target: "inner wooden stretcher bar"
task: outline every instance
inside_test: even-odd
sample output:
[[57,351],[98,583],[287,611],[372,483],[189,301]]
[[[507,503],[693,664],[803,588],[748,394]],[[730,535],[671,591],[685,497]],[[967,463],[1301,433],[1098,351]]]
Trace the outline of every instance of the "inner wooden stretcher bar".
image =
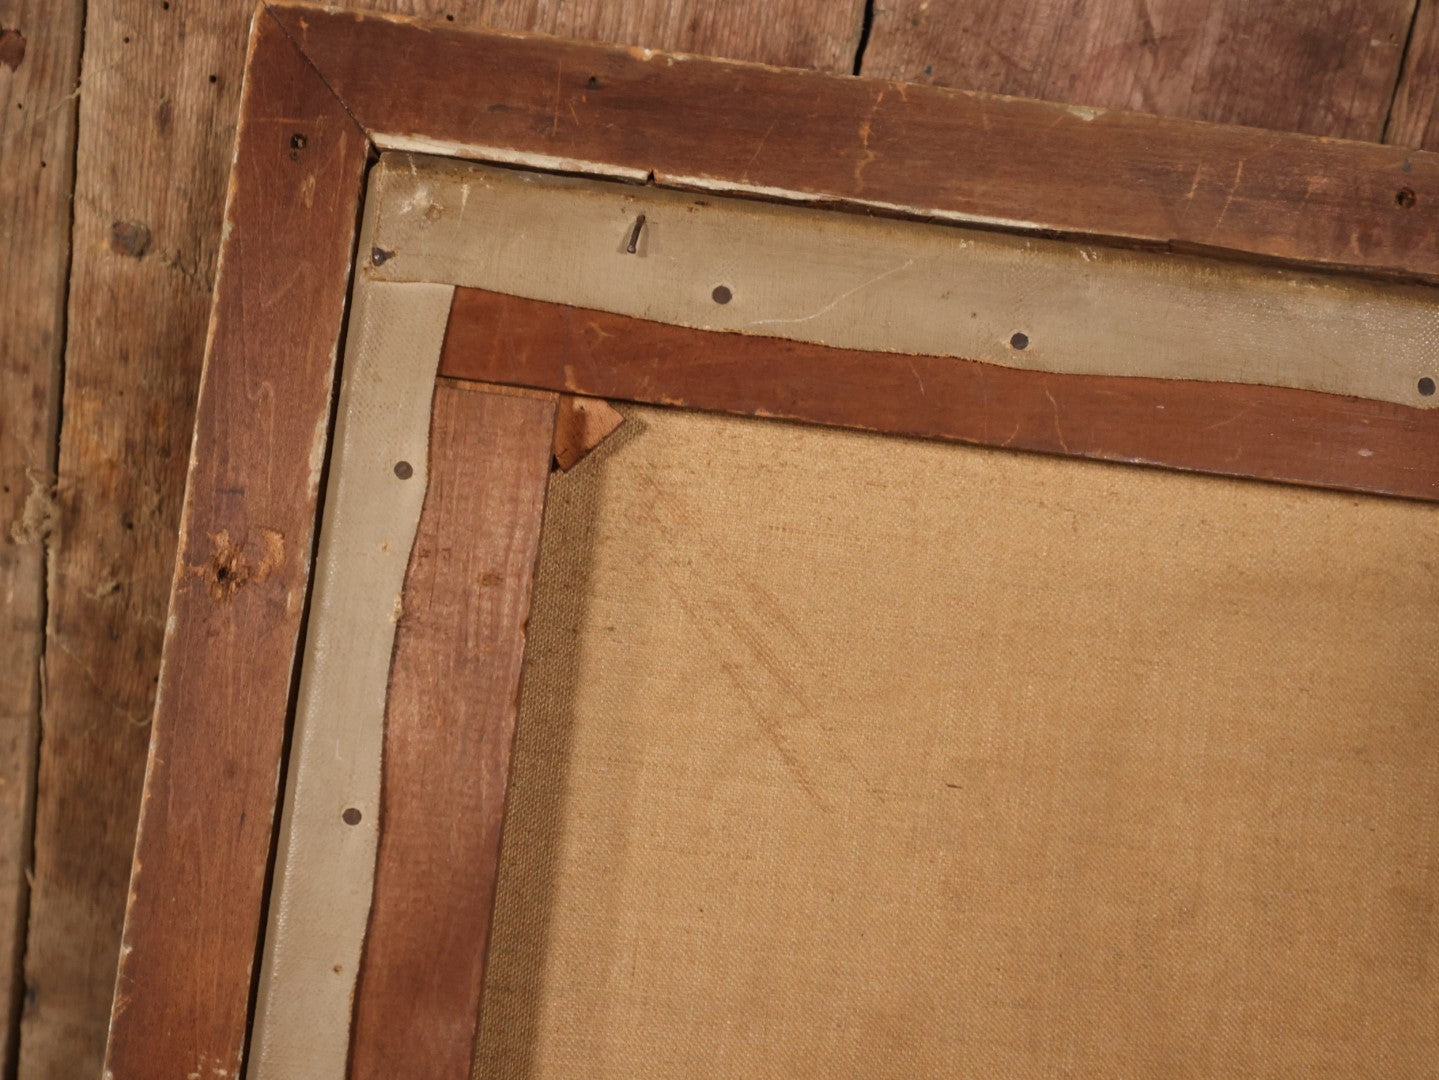
[[1435,501],[1439,493],[1439,412],[1385,402],[1280,387],[1027,371],[956,358],[865,352],[779,339],[704,331],[462,287],[455,294],[439,372],[447,376],[618,400],[782,419],[975,444]]

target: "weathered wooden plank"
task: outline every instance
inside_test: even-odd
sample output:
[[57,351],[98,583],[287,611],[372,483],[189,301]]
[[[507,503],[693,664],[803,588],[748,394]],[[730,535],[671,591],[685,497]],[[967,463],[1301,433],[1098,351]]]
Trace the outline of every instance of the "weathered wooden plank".
[[1419,0],[1415,15],[1401,77],[1395,91],[1393,104],[1383,136],[1385,142],[1413,148],[1433,148],[1439,145],[1439,56],[1439,6],[1431,0]]
[[0,266],[4,266],[0,297],[0,553],[0,1075],[10,1076],[14,1068],[30,861],[33,783],[40,702],[40,657],[44,615],[45,544],[51,527],[56,422],[65,311],[65,282],[69,259],[75,96],[83,6],[79,0],[0,0],[0,206],[7,208],[0,230]]
[[1248,0],[1027,0],[976,0],[964,4],[897,0],[877,6],[861,72],[866,75],[1038,98],[1091,107],[1131,109],[1179,117],[1373,141],[1380,138],[1416,0],[1342,0],[1321,4],[1286,4]]
[[1198,126],[1189,122],[954,91],[637,52],[596,45],[554,42],[295,8],[274,10],[381,147],[441,150],[482,158],[600,173],[676,186],[767,193],[796,198],[1150,245],[1217,250],[1314,265],[1439,278],[1439,156],[1367,144],[1336,142],[1247,128]]
[[[467,1076],[476,1027],[498,863],[501,824],[532,584],[554,434],[556,395],[437,382],[430,434],[429,482],[408,568],[390,672],[384,739],[380,842],[374,894],[356,998],[350,1074],[356,1080],[439,1080]],[[346,809],[347,820],[359,824],[359,810]]]
[[[367,146],[365,136],[278,27],[261,11],[252,41],[236,157],[225,209],[227,240],[219,265],[166,635],[105,1066],[117,1080],[196,1075],[235,1077],[240,1072],[285,728],[312,552],[316,505],[329,428],[332,384]],[[294,195],[276,199],[277,183]]]
[[1050,453],[1439,501],[1439,411],[1301,390],[1211,382],[1063,374],[1022,370],[969,360],[845,349],[783,339],[699,330],[473,289],[458,289],[439,370],[444,375],[558,391]]
[[87,11],[74,213],[75,237],[59,457],[58,526],[52,542],[45,658],[46,679],[35,830],[35,866],[26,965],[32,998],[22,1026],[21,1078],[39,1080],[100,1075],[171,574],[224,189],[240,87],[244,33],[253,5],[247,2],[189,5],[127,0],[90,0]]
[[559,4],[546,0],[488,0],[464,4],[443,3],[392,5],[391,10],[429,9],[437,17],[460,24],[526,31],[724,57],[783,66],[849,71],[860,39],[865,0],[737,0],[719,5],[688,0],[579,0]]

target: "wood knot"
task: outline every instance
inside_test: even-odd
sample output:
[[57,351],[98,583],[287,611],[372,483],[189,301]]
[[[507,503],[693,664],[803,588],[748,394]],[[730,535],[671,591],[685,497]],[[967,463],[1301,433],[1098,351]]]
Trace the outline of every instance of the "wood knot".
[[109,246],[114,253],[137,258],[143,257],[150,248],[152,237],[151,230],[144,223],[136,221],[114,221],[111,226]]
[[8,28],[0,28],[0,63],[14,70],[18,69],[25,56],[27,44],[25,37],[18,29]]

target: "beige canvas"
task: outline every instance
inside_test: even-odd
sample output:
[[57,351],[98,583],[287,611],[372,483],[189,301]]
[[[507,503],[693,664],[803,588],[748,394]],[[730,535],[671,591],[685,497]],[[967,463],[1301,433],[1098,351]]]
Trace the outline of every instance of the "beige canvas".
[[492,1077],[1433,1077],[1439,1071],[1439,509],[1421,505],[663,410],[628,409],[628,422],[593,456],[552,482],[526,670],[476,1075]]

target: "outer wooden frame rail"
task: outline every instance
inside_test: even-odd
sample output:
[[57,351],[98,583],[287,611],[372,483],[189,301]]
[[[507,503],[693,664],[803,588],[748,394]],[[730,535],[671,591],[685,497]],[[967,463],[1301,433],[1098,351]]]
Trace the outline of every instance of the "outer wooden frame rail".
[[[1215,251],[1241,258],[1439,283],[1439,157],[1422,153],[885,83],[298,7],[261,5],[254,24],[200,399],[107,1058],[107,1075],[123,1079],[241,1074],[287,722],[290,715],[362,185],[372,148],[406,148],[627,179],[1166,248]],[[854,401],[833,401],[809,415],[750,386],[737,367],[725,377],[752,397],[719,402],[691,390],[688,404],[843,423],[853,421]],[[596,366],[570,390],[657,400],[618,359],[596,356]],[[953,437],[900,402],[857,419],[879,430]],[[1435,458],[1429,410],[1403,409],[1375,422]],[[555,375],[471,370],[450,351],[445,371],[550,386]],[[455,309],[470,315],[491,300],[468,295]],[[1405,494],[1434,498],[1432,480],[1413,483]],[[802,357],[786,356],[786,372],[803,375]],[[816,401],[823,382],[808,382],[802,392]],[[1333,432],[1323,417],[1305,430]]]

